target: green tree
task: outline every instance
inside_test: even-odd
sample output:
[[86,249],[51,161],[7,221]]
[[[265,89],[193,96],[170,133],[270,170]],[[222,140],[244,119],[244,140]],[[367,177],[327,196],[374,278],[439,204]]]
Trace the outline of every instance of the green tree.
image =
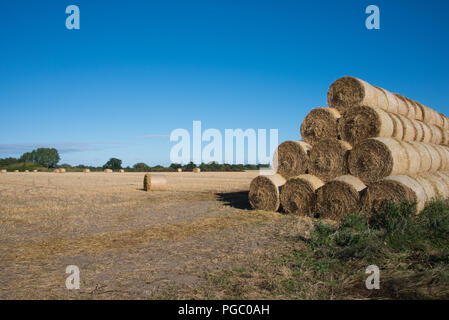
[[54,148],[39,148],[30,152],[24,153],[20,158],[20,162],[33,162],[38,164],[44,167],[51,168],[55,167],[60,160],[59,152]]
[[150,171],[150,167],[147,164],[143,163],[138,163],[133,166],[134,171],[141,172],[146,172]]
[[110,158],[110,159],[103,167],[103,169],[107,169],[118,170],[122,168],[122,160],[115,158]]

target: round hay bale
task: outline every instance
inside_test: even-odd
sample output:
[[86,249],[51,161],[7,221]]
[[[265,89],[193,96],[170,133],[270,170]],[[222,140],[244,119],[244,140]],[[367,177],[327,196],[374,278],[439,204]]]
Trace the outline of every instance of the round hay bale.
[[376,88],[384,93],[387,98],[387,105],[378,103],[379,107],[389,112],[396,113],[400,113],[399,106],[399,102],[396,96],[390,92],[382,88],[378,87],[376,87]]
[[316,176],[325,181],[328,181],[348,173],[347,161],[349,152],[352,148],[348,142],[335,139],[325,139],[315,144],[310,151],[309,160],[309,173]]
[[200,173],[201,171],[201,169],[199,168],[194,168],[193,171],[195,173]]
[[429,125],[429,126],[431,133],[431,139],[430,143],[437,144],[444,144],[444,142],[443,129],[437,126],[433,125]]
[[449,149],[446,147],[434,145],[426,145],[426,146],[429,150],[429,151],[432,155],[432,172],[441,171],[445,171],[449,169]]
[[345,76],[335,81],[329,88],[327,99],[329,107],[335,108],[342,113],[348,109],[355,106],[365,105],[378,106],[378,97],[379,93],[377,89],[368,83],[362,80],[353,77]]
[[392,118],[388,113],[381,109],[376,107],[362,106],[354,107],[344,113],[339,122],[339,133],[342,139],[349,142],[354,145],[356,143],[372,137],[392,137],[394,132],[394,123]]
[[19,170],[14,170],[14,173],[19,173]]
[[277,173],[281,175],[286,179],[300,175],[306,173],[308,169],[309,163],[309,154],[311,147],[309,144],[301,141],[286,141],[279,146],[275,152],[273,159],[273,166]]
[[430,143],[432,139],[432,133],[431,129],[429,125],[425,123],[422,123],[423,133],[423,137],[421,141],[425,143]]
[[83,173],[90,173],[90,169],[83,169]]
[[60,172],[59,169],[54,169],[53,172],[55,173],[59,173]]
[[425,176],[419,175],[420,176],[416,176],[415,179],[423,188],[426,195],[426,199],[424,204],[425,206],[425,203],[434,199],[437,197],[437,191],[436,189],[430,181]]
[[111,169],[104,169],[104,173],[111,173],[114,171]]
[[425,125],[427,125],[422,122],[417,120],[416,121],[412,121],[415,131],[414,141],[418,142],[422,142],[424,137],[424,130],[423,126]]
[[[407,117],[399,114],[395,116],[400,120],[402,127],[402,136],[401,138],[397,138],[398,140],[409,141],[414,141],[417,136],[416,128],[417,124],[415,124],[416,121],[408,119]],[[389,115],[393,116],[393,113]],[[395,138],[397,137],[392,136]]]
[[33,173],[37,173],[38,171],[39,170],[35,169],[34,168]]
[[119,172],[121,173],[125,173],[125,170],[124,169],[120,169]]
[[442,118],[443,127],[442,128],[446,130],[449,130],[449,120],[444,114],[440,113],[440,117]]
[[341,116],[337,109],[331,108],[320,107],[314,109],[306,116],[301,125],[300,130],[301,135],[304,141],[308,143],[313,146],[317,142],[324,139],[329,138],[338,138],[338,132],[337,128],[338,120]]
[[417,204],[416,210],[421,211],[424,207],[425,203],[427,199],[426,194],[422,186],[414,179],[406,175],[401,175],[397,176],[391,176],[370,185],[361,197],[362,211],[370,217],[376,216],[382,213],[382,210],[385,204],[390,202],[395,203],[400,203],[405,202]]
[[182,172],[182,168],[178,168],[177,171],[178,172]]
[[29,170],[26,170],[23,172],[28,173],[29,173]]
[[62,168],[60,168],[59,171],[59,173],[65,173],[66,171],[66,169]]
[[392,137],[398,140],[403,140],[401,139],[406,138],[407,140],[407,136],[404,136],[405,133],[404,132],[405,128],[404,127],[403,122],[400,117],[404,117],[402,116],[397,114],[389,113],[389,115],[393,121],[394,126],[393,129],[393,133]]
[[153,175],[149,173],[148,173],[144,175],[143,187],[144,191],[162,191],[167,190],[168,186],[166,178],[163,176],[157,175]]
[[339,221],[345,218],[351,214],[359,212],[360,208],[360,194],[367,186],[358,178],[350,175],[346,175],[337,178],[327,183],[316,191],[316,198],[315,213],[321,218],[329,219]]
[[398,113],[405,116],[410,119],[415,119],[415,108],[414,106],[409,99],[397,93],[394,93],[395,97],[396,96],[399,103]]
[[[418,143],[413,144],[410,142],[403,141],[399,143],[403,146],[403,147],[406,152],[406,156],[408,161],[408,167],[406,171],[403,173],[413,175],[420,173],[421,168],[431,167],[430,159],[421,157],[419,152],[416,146],[417,144]],[[428,161],[428,164],[423,162]]]
[[0,172],[0,173],[4,174],[8,172],[7,171],[6,169],[2,169]]
[[410,143],[415,149],[418,152],[420,160],[420,165],[419,172],[427,172],[432,171],[432,156],[427,146],[421,143],[415,142],[410,142]]
[[280,194],[282,186],[287,182],[280,174],[276,174],[271,176],[259,176],[252,180],[250,185],[249,196],[249,200],[250,204],[253,208],[257,210],[272,211],[278,211],[280,208]]
[[295,177],[289,179],[282,188],[280,195],[281,206],[286,213],[302,216],[312,216],[315,205],[316,198],[315,191],[325,184],[322,180],[315,176],[306,174],[308,175],[302,175]]
[[449,180],[447,177],[443,177],[443,175],[440,175],[436,173],[435,174],[431,174],[423,176],[432,186],[434,189],[434,197],[438,199],[447,199],[449,196]]
[[408,169],[408,160],[403,158],[406,156],[406,151],[399,141],[389,138],[370,138],[359,143],[353,148],[349,155],[348,162],[349,172],[353,175],[358,177],[367,184],[374,182],[391,175],[406,173]]

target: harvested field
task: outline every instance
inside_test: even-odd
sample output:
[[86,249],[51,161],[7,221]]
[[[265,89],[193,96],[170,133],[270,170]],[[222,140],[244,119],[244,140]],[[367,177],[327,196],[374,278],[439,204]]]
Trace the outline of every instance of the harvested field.
[[[288,229],[295,220],[291,217],[273,213],[249,210],[248,196],[249,184],[258,171],[238,173],[163,173],[168,183],[168,191],[143,192],[143,173],[89,173],[67,173],[59,176],[52,173],[24,174],[2,174],[0,180],[0,299],[145,299],[163,297],[175,287],[178,295],[184,293],[190,297],[205,284],[208,273],[223,268],[239,268],[286,251],[285,244],[276,237],[280,230]],[[80,268],[81,290],[68,291],[65,287],[66,274],[65,270],[68,265],[76,265]]]

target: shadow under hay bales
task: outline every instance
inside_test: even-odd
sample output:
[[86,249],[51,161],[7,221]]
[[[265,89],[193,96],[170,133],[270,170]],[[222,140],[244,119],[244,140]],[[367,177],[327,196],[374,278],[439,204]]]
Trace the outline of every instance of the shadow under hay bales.
[[218,198],[218,200],[225,203],[225,205],[235,208],[240,209],[251,209],[248,198],[249,192],[250,191],[243,191],[241,192],[219,193],[215,194]]

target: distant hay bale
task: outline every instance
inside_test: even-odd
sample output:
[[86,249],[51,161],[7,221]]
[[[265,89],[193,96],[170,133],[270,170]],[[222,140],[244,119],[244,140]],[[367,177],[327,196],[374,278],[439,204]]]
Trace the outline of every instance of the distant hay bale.
[[309,162],[309,173],[318,177],[324,181],[328,181],[340,176],[347,174],[348,172],[347,160],[349,152],[352,148],[348,142],[335,139],[325,139],[315,144],[310,151]]
[[193,173],[200,173],[201,171],[201,169],[199,168],[194,168],[193,171]]
[[1,173],[3,174],[8,172],[7,171],[6,169],[2,169],[0,172]]
[[385,89],[373,86],[362,80],[352,77],[345,76],[337,80],[330,86],[327,99],[329,107],[335,108],[342,113],[351,108],[364,105],[381,108],[386,111],[403,115],[412,119],[420,120],[428,124],[432,124],[444,128],[449,125],[449,120],[443,115],[417,102],[397,94],[393,94]]
[[146,173],[144,177],[144,183],[143,181],[144,190],[148,192],[151,191],[162,191],[167,190],[168,186],[166,178],[162,176],[158,175],[153,175],[149,173]]
[[[449,151],[447,147],[417,142],[411,143],[388,138],[371,138],[361,142],[354,147],[349,156],[348,161],[348,165],[350,173],[361,178],[367,184],[375,182],[385,177],[392,175],[414,175],[419,173],[434,172],[437,166],[433,164],[437,163],[440,170],[446,170],[447,164],[442,164],[442,155],[446,153],[446,159]],[[429,156],[423,156],[424,152],[425,147],[431,158],[430,170],[425,172],[429,166]]]
[[54,173],[58,173],[61,172],[57,169],[54,169],[53,171]]
[[66,171],[66,169],[62,168],[60,168],[59,171],[59,173],[65,173]]
[[38,171],[39,170],[35,169],[34,168],[33,173],[37,173]]
[[124,169],[120,169],[119,172],[121,173],[125,173],[125,170]]
[[14,173],[19,173],[19,170],[14,170]]
[[312,216],[315,205],[316,199],[315,191],[325,184],[322,180],[315,176],[306,174],[308,175],[302,175],[288,179],[288,180],[282,188],[280,195],[281,206],[286,213],[302,216]]
[[277,173],[281,175],[286,179],[306,173],[308,169],[309,161],[309,154],[311,147],[308,143],[300,141],[286,141],[279,146],[275,152],[273,159],[273,166]]
[[300,130],[303,140],[313,146],[317,142],[324,139],[331,138],[338,139],[338,120],[341,116],[337,109],[331,108],[320,107],[314,109],[306,116],[301,125]]
[[396,203],[406,202],[411,203],[416,203],[417,212],[420,212],[424,207],[427,197],[425,190],[420,183],[411,177],[406,175],[399,175],[397,176],[390,176],[372,184],[368,187],[361,199],[362,205],[362,211],[371,217],[376,216],[382,213],[382,210],[386,204],[391,202]]
[[329,219],[339,221],[345,218],[351,214],[359,212],[360,208],[360,200],[361,192],[366,189],[366,185],[358,178],[350,175],[346,175],[337,178],[325,184],[316,191],[316,198],[315,213],[321,218]]
[[90,173],[90,169],[83,169],[83,173]]
[[249,200],[250,204],[253,208],[257,210],[272,211],[278,211],[280,208],[280,192],[282,187],[286,182],[285,178],[278,174],[270,176],[265,176],[261,175],[252,180],[250,185],[249,196]]
[[29,170],[26,170],[23,172],[28,173],[29,173]]
[[182,168],[178,168],[177,171],[178,172],[182,172]]
[[104,173],[111,173],[114,171],[111,169],[104,169]]

